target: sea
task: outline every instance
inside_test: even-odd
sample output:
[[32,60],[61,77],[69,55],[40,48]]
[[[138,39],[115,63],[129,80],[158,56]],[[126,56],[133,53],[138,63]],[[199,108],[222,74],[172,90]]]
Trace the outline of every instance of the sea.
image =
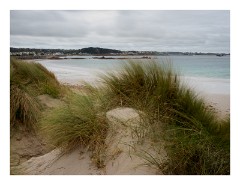
[[[151,58],[158,63],[162,63],[165,65],[171,65],[178,75],[182,78],[182,82],[196,91],[205,93],[216,94],[230,94],[230,56],[220,56],[199,55],[187,56],[155,56]],[[107,56],[108,57],[118,58],[116,59],[93,59],[94,56],[66,56],[65,59],[55,60],[36,60],[40,63],[45,66],[48,70],[52,71],[60,82],[74,85],[81,84],[85,81],[94,85],[98,84],[101,80],[100,76],[106,74],[106,73],[117,72],[121,70],[122,65],[130,60],[136,62],[149,62],[149,59],[142,59],[142,56],[131,56],[130,59],[120,59],[119,60],[120,56]],[[80,57],[85,59],[73,59],[76,58],[80,58]],[[124,58],[124,56],[120,57]]]

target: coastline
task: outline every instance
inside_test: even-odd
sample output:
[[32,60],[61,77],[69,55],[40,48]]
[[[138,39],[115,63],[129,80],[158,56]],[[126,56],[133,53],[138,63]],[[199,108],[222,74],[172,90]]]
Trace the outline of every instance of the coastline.
[[[222,117],[230,113],[230,79],[218,78],[199,77],[195,76],[180,76],[181,81],[183,85],[186,85],[197,93],[198,96],[204,98],[211,108],[216,109],[216,111],[221,118]],[[35,60],[42,64],[55,74],[58,80],[63,84],[73,86],[82,86],[86,82],[92,85],[97,86],[101,86],[101,80],[98,76],[103,75],[108,71],[115,73],[117,73],[117,71],[110,68],[108,69],[100,69],[84,67],[76,67],[78,68],[67,66],[67,67],[59,65],[49,65],[48,61],[43,61]]]

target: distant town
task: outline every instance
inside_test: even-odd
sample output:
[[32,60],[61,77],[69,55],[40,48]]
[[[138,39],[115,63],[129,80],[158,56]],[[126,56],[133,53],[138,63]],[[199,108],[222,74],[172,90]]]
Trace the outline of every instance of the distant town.
[[91,47],[79,49],[47,49],[25,48],[16,48],[10,47],[10,55],[22,59],[32,59],[57,58],[61,56],[103,56],[101,57],[108,56],[163,56],[182,55],[186,55],[190,56],[197,55],[213,55],[221,57],[222,56],[230,55],[230,53],[213,53],[191,52],[170,52],[148,51],[124,51],[112,49],[103,48],[95,47]]

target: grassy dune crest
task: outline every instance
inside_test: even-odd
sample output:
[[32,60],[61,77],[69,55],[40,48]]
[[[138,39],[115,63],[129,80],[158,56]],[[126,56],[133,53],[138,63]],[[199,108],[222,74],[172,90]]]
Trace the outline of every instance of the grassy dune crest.
[[[179,78],[169,65],[160,65],[155,62],[148,62],[144,63],[136,62],[130,62],[123,66],[122,70],[118,75],[114,74],[109,74],[102,77],[105,84],[108,95],[113,104],[120,106],[128,106],[136,108],[145,112],[150,123],[149,125],[154,132],[149,132],[148,136],[156,143],[162,141],[162,137],[166,142],[165,147],[168,153],[169,158],[165,165],[164,173],[169,174],[230,174],[230,119],[223,120],[219,120],[215,113],[206,106],[205,102],[201,99],[189,88],[180,83]],[[157,167],[162,166],[156,163],[155,164]]]
[[44,94],[48,94],[55,98],[58,98],[61,94],[61,87],[54,74],[46,69],[45,67],[38,63],[21,61],[11,58],[10,65],[11,65],[10,70],[11,68],[10,80],[11,84],[17,85],[22,89],[31,95],[38,96],[36,95]]
[[38,102],[36,96],[43,94],[48,94],[55,98],[60,96],[62,90],[60,85],[53,73],[50,72],[44,67],[40,64],[21,61],[11,58],[10,65],[10,117],[11,127],[16,127],[21,126],[29,130],[33,130],[34,126],[38,120],[39,116],[41,112],[41,107]]

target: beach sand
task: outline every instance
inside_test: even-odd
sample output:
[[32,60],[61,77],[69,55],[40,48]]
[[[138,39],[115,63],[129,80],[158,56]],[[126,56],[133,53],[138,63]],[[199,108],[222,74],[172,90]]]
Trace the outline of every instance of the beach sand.
[[211,108],[212,107],[216,111],[220,118],[226,117],[225,116],[230,114],[230,95],[228,94],[211,94],[203,93],[202,97],[204,98]]
[[218,79],[212,78],[192,77],[180,77],[184,85],[185,85],[192,89],[199,97],[203,98],[210,108],[214,110],[220,118],[222,118],[227,115],[230,114],[230,80],[228,79]]

